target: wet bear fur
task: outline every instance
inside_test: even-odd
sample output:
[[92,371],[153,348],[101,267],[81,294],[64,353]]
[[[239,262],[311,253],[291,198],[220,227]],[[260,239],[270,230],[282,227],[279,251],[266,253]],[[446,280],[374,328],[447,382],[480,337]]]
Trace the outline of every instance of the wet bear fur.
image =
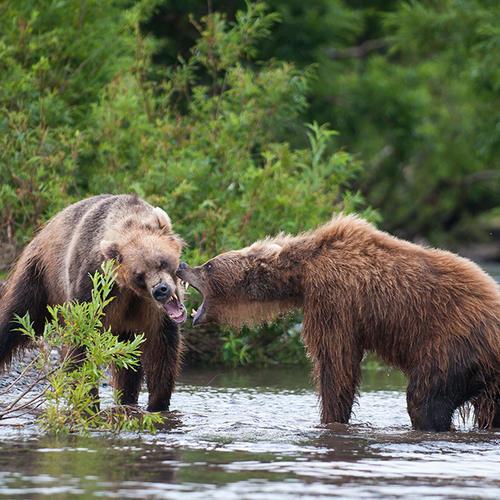
[[420,430],[449,431],[452,427],[452,417],[455,410],[468,402],[474,407],[476,423],[480,428],[500,427],[500,290],[496,282],[471,261],[448,252],[412,244],[380,231],[367,222],[355,216],[339,216],[317,230],[294,237],[284,235],[258,242],[244,249],[220,254],[202,266],[191,268],[183,262],[176,274],[184,281],[189,283],[203,295],[203,303],[194,318],[194,325],[212,322],[236,326],[270,321],[278,314],[303,307],[302,335],[313,362],[321,401],[322,423],[348,423],[361,377],[360,363],[366,351],[373,351],[387,364],[398,368],[408,376],[407,407],[413,427]]
[[144,374],[146,378],[149,395],[148,410],[153,411],[167,410],[179,370],[182,345],[178,324],[186,318],[178,279],[175,274],[184,242],[172,231],[169,216],[161,208],[154,208],[136,196],[128,195],[103,195],[86,199],[68,207],[53,217],[22,253],[9,279],[0,302],[0,367],[6,367],[17,350],[26,346],[30,340],[16,331],[17,325],[13,320],[15,315],[24,316],[28,311],[37,334],[42,334],[47,316],[47,306],[75,301],[90,301],[92,285],[89,275],[100,269],[103,262],[113,258],[120,266],[112,293],[115,297],[105,309],[104,327],[111,326],[111,330],[120,340],[129,339],[139,333],[145,333],[146,340],[141,347],[140,367],[136,370],[114,370],[112,382],[115,388],[121,391],[121,404],[136,404]]

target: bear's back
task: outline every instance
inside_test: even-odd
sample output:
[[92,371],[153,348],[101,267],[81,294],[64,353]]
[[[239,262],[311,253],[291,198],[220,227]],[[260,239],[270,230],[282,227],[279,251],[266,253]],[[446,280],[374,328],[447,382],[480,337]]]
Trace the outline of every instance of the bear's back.
[[50,294],[49,302],[57,303],[71,300],[81,295],[82,286],[88,289],[89,283],[88,275],[99,268],[103,259],[100,244],[109,232],[122,231],[125,219],[138,215],[150,214],[152,207],[133,195],[101,195],[82,200],[68,207],[53,217],[32,242],[26,250],[27,258],[34,258],[39,261],[49,282],[46,284]]

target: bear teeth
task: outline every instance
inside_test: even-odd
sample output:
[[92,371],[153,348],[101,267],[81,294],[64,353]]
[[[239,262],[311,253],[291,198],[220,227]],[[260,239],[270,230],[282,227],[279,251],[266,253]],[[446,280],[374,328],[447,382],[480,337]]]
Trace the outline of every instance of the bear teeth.
[[193,309],[192,310],[191,317],[195,317],[197,313],[197,310]]
[[181,284],[184,286],[186,291],[187,291],[190,285],[189,283],[183,280],[181,280]]
[[175,299],[176,300],[178,300],[178,298],[176,294],[174,293],[167,301],[167,303]]

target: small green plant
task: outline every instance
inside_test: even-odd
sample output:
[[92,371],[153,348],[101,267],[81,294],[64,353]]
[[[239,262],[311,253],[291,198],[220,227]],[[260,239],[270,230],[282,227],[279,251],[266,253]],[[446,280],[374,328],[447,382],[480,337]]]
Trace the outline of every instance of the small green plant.
[[[39,348],[39,354],[31,364],[40,374],[37,381],[44,379],[49,383],[43,392],[30,401],[44,404],[38,422],[42,430],[57,434],[76,433],[87,434],[92,430],[105,430],[117,433],[121,431],[155,431],[154,424],[163,422],[159,414],[143,412],[137,409],[116,404],[101,409],[102,402],[97,396],[97,388],[105,377],[105,373],[111,362],[118,368],[134,368],[139,363],[140,347],[144,340],[144,335],[138,335],[131,341],[119,341],[109,328],[103,328],[104,308],[114,299],[110,295],[116,275],[116,267],[110,262],[102,265],[102,272],[97,271],[92,277],[93,287],[91,302],[85,303],[74,302],[49,308],[51,319],[47,323],[42,336],[36,337],[28,314],[22,318],[16,317],[21,326],[19,330],[30,337]],[[66,354],[56,367],[52,367],[51,354],[55,348]],[[22,394],[26,397],[31,386]],[[10,409],[16,409],[11,402]]]
[[248,362],[250,358],[249,353],[247,352],[250,347],[242,338],[238,338],[236,333],[230,329],[228,336],[220,337],[223,342],[222,346],[221,361],[226,364],[230,363],[234,366]]

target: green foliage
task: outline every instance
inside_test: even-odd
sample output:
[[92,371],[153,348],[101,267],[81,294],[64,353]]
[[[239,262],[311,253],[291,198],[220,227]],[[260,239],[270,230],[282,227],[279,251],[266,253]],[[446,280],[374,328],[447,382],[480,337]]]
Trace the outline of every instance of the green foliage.
[[[97,272],[91,277],[93,283],[92,300],[88,303],[73,303],[48,307],[51,318],[46,325],[43,335],[36,337],[28,314],[22,318],[17,318],[20,324],[19,331],[28,336],[41,349],[36,364],[37,369],[45,374],[50,385],[43,393],[43,410],[38,422],[42,430],[57,434],[77,433],[87,434],[92,430],[103,430],[115,432],[126,431],[155,431],[154,423],[162,421],[159,414],[142,413],[138,418],[134,417],[130,409],[120,406],[100,409],[101,401],[95,397],[95,390],[106,377],[105,373],[111,363],[120,368],[134,369],[139,363],[140,347],[144,340],[144,335],[138,335],[131,341],[122,342],[108,329],[103,328],[104,307],[113,299],[110,294],[116,275],[116,271],[111,261],[102,266],[102,273]],[[67,353],[57,368],[52,368],[50,355],[54,348]]]
[[345,2],[341,0],[314,0],[306,3],[300,0],[269,0],[270,7],[279,13],[282,21],[273,31],[273,37],[262,42],[262,52],[265,58],[277,57],[283,60],[292,61],[301,66],[319,62],[320,75],[325,61],[325,49],[350,47],[361,33],[363,25],[363,13],[361,9],[351,8],[352,2]]
[[[220,2],[159,0],[97,2],[0,1],[0,133],[0,215],[3,268],[7,269],[34,229],[67,204],[92,194],[134,192],[169,211],[176,229],[189,243],[184,259],[196,265],[219,252],[244,246],[258,238],[281,231],[295,233],[324,223],[335,211],[359,211],[373,220],[376,214],[364,208],[369,204],[380,211],[386,229],[409,238],[420,235],[441,246],[483,237],[485,224],[497,224],[500,201],[499,131],[500,6],[493,0],[432,1],[318,0],[311,2],[268,0],[273,13],[262,3],[251,5],[238,0]],[[300,358],[289,327],[243,331],[236,338],[244,342],[221,341],[229,362],[239,357],[238,348],[248,345],[242,360]],[[381,41],[376,51],[368,47],[373,39]],[[293,317],[287,324],[300,324],[300,317]],[[273,347],[274,340],[282,342],[283,350]],[[341,133],[335,136],[326,123]]]
[[[174,221],[174,228],[189,244],[183,258],[192,264],[201,263],[219,252],[245,246],[257,239],[283,231],[295,233],[323,224],[336,212],[356,210],[373,219],[377,214],[367,209],[362,196],[350,186],[362,169],[358,160],[345,151],[333,148],[334,131],[315,122],[303,127],[300,117],[305,111],[313,73],[276,60],[255,63],[257,45],[267,38],[278,17],[262,3],[248,4],[231,19],[217,12],[192,22],[199,36],[188,57],[180,57],[174,67],[160,68],[150,60],[158,45],[139,28],[155,6],[155,1],[138,2],[130,11],[121,10],[125,4],[96,2],[90,17],[88,5],[69,2],[62,11],[57,4],[5,3],[4,10],[9,28],[3,38],[4,55],[13,59],[0,70],[0,79],[19,92],[3,95],[1,125],[4,147],[0,163],[0,206],[6,242],[21,245],[33,229],[66,204],[92,194],[132,192],[165,209]],[[224,345],[227,361],[254,359],[229,337]],[[15,41],[28,35],[22,30],[36,19],[37,30],[31,29],[29,59],[23,58]],[[250,346],[260,333],[254,329],[244,340]],[[282,139],[301,137],[300,146]],[[281,324],[274,335],[284,336]]]
[[[271,28],[271,37],[261,40],[259,58],[266,60],[276,57],[303,67],[315,65],[315,78],[308,81],[309,107],[301,113],[309,122],[327,123],[340,132],[330,147],[332,151],[341,146],[363,158],[365,173],[354,185],[360,188],[370,205],[380,209],[385,228],[407,237],[423,236],[434,244],[450,246],[473,240],[484,239],[492,225],[499,227],[492,213],[500,205],[499,122],[499,3],[491,0],[436,1],[428,0],[397,1],[365,0],[316,0],[312,2],[269,0],[269,4],[280,16],[281,22]],[[157,19],[167,12],[178,21],[174,29],[153,20],[148,23],[157,37],[168,40],[165,51],[156,56],[161,58],[180,50],[185,54],[185,34],[191,33],[188,26],[182,27],[186,8],[199,12],[207,8],[204,0],[190,0],[189,5],[166,0]],[[223,7],[230,17],[243,2],[233,0],[224,2]],[[285,138],[296,145],[302,143],[288,130]],[[214,9],[223,5],[214,0]]]
[[249,356],[247,352],[249,348],[249,345],[245,343],[245,340],[237,337],[237,334],[233,331],[229,331],[227,336],[220,337],[223,342],[221,359],[222,363],[231,364],[235,367],[238,363],[243,364],[249,360]]
[[[113,192],[134,190],[153,203],[165,207],[172,218],[176,229],[189,244],[183,258],[192,264],[198,264],[223,251],[244,246],[259,238],[282,231],[293,233],[312,228],[328,220],[336,212],[363,209],[363,198],[346,188],[361,170],[360,164],[345,151],[332,152],[330,142],[334,132],[315,123],[308,127],[309,148],[295,149],[278,139],[305,109],[308,86],[308,72],[299,72],[291,65],[273,61],[260,65],[257,71],[240,61],[252,57],[256,39],[266,36],[275,16],[266,14],[264,4],[257,4],[238,14],[236,23],[230,24],[225,16],[215,13],[196,23],[201,35],[188,60],[181,59],[176,67],[168,70],[160,83],[147,82],[146,76],[126,75],[115,79],[104,91],[100,103],[93,105],[92,141],[86,144],[95,167],[88,179],[90,192],[102,192],[103,187]],[[230,363],[268,358],[254,355],[244,348],[260,335],[256,328],[245,339],[230,337],[223,341],[221,357],[214,360]],[[200,74],[210,74],[211,81],[197,81]],[[284,334],[281,323],[275,330],[275,337]]]
[[[277,136],[305,110],[308,85],[307,73],[297,72],[292,65],[274,62],[262,64],[257,72],[239,61],[252,55],[255,40],[266,35],[275,16],[264,13],[264,4],[257,4],[238,14],[236,23],[230,24],[223,15],[215,14],[202,19],[198,26],[201,37],[192,50],[192,56],[169,70],[156,92],[152,83],[143,89],[136,78],[129,76],[117,79],[108,86],[99,104],[94,106],[93,140],[99,143],[99,150],[93,149],[95,172],[89,179],[92,192],[107,186],[113,190],[136,190],[141,195],[165,207],[189,245],[186,255],[193,263],[198,263],[223,250],[240,247],[256,239],[282,230],[294,232],[313,227],[327,220],[337,210],[358,208],[363,201],[357,194],[346,191],[345,187],[361,169],[359,163],[345,152],[328,153],[325,147],[332,133],[325,126],[311,125],[309,134],[310,148],[294,149],[287,143],[277,141]],[[197,77],[202,70],[211,76],[211,82],[197,84]],[[150,102],[149,108],[155,110],[153,120],[148,119],[145,102]]]
[[263,364],[282,363],[286,364],[295,363],[308,363],[307,354],[301,334],[301,313],[290,314],[285,318],[280,318],[274,325],[263,325],[257,328],[244,328],[233,337],[222,337],[223,342],[221,359],[234,365],[238,364],[253,363]]
[[321,112],[321,118],[334,124],[351,150],[361,153],[366,163],[366,174],[363,180],[363,191],[374,206],[380,208],[386,228],[407,236],[422,235],[439,245],[484,238],[485,228],[479,223],[481,214],[500,204],[500,177],[499,84],[500,8],[497,2],[475,0],[449,1],[440,2],[417,1],[401,2],[395,11],[384,15],[383,32],[392,45],[387,54],[370,53],[364,58],[347,60],[327,89],[325,99],[333,95],[337,104],[329,114]]
[[[110,2],[69,0],[62,2],[40,2],[34,1],[12,2],[0,1],[1,20],[0,41],[0,121],[0,206],[1,222],[0,243],[20,247],[39,225],[66,205],[85,195],[85,178],[79,158],[82,141],[87,140],[80,132],[89,126],[90,104],[98,100],[101,89],[113,79],[119,71],[127,71],[134,55],[133,43],[134,35],[122,9],[130,3],[125,0]],[[147,11],[147,2],[139,2],[133,12]]]

